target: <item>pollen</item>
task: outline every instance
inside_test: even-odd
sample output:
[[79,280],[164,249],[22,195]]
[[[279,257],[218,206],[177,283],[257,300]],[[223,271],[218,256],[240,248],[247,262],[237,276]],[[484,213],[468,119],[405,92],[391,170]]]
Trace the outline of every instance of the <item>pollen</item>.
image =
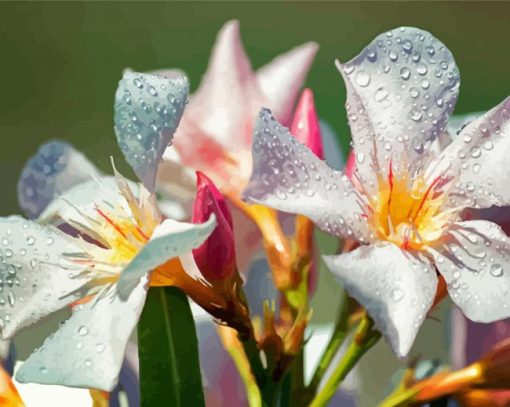
[[433,179],[428,179],[420,172],[411,175],[408,170],[394,171],[392,162],[390,162],[387,176],[378,175],[376,194],[368,197],[366,212],[366,219],[373,232],[379,239],[391,242],[405,250],[423,250],[441,238],[449,224],[458,216],[458,210],[444,210],[448,188],[452,180],[440,175]]

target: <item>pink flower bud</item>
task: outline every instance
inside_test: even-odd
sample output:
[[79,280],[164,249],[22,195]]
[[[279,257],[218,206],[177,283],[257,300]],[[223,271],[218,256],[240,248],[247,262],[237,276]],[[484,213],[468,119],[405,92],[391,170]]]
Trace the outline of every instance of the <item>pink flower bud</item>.
[[323,146],[318,116],[314,105],[313,92],[307,88],[303,92],[296,108],[290,130],[291,134],[295,136],[297,140],[308,147],[315,155],[321,159],[324,159],[324,155]]
[[192,220],[193,223],[201,223],[206,221],[213,213],[216,217],[217,225],[215,229],[205,242],[198,248],[193,251],[194,258],[199,269],[207,280],[211,281],[224,279],[232,277],[236,271],[236,261],[233,230],[232,223],[232,217],[224,198],[210,179],[202,173],[197,171],[197,191],[193,209]]

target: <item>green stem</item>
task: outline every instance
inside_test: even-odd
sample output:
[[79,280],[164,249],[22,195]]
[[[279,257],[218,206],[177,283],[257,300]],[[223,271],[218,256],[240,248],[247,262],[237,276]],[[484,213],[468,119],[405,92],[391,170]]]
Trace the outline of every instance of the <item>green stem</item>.
[[308,399],[311,399],[315,394],[320,384],[323,377],[334,358],[337,352],[344,341],[348,330],[349,304],[349,298],[345,295],[343,300],[341,306],[334,329],[332,336],[329,341],[325,350],[322,355],[317,367],[307,388]]
[[339,386],[343,380],[366,352],[378,341],[381,336],[379,332],[373,329],[373,320],[366,315],[360,323],[353,339],[341,361],[335,369],[323,388],[311,403],[309,407],[321,407],[326,405],[336,392]]

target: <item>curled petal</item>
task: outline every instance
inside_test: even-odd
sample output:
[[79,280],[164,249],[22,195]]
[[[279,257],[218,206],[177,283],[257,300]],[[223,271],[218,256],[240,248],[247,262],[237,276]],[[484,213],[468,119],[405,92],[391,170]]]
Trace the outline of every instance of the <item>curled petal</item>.
[[115,290],[108,295],[97,301],[91,301],[86,304],[75,306],[72,317],[52,335],[45,342],[38,350],[31,354],[16,374],[16,380],[23,383],[32,382],[44,384],[56,384],[73,387],[95,388],[106,391],[110,391],[115,387],[122,364],[128,340],[139,319],[146,298],[146,280],[142,279],[127,300],[123,301]]
[[187,253],[201,245],[214,229],[216,225],[215,217],[211,216],[206,223],[199,224],[195,224],[180,222],[168,219],[155,229],[149,241],[140,251],[126,267],[122,272],[117,285],[120,294],[122,298],[126,298],[136,286],[140,278],[160,265],[165,263],[169,260]]
[[349,294],[357,300],[367,311],[374,320],[377,327],[385,337],[398,357],[405,357],[410,350],[419,329],[432,303],[436,291],[437,279],[433,265],[424,258],[414,257],[390,243],[376,246],[362,246],[350,253],[337,256],[324,256],[327,265],[342,283]]
[[83,154],[76,150],[68,143],[61,141],[51,141],[41,146],[37,152],[28,160],[23,169],[17,187],[19,205],[29,218],[36,218],[56,197],[79,183],[90,180],[93,176],[99,176],[100,172]]
[[307,216],[326,232],[339,236],[356,238],[363,241],[370,237],[359,200],[360,198],[350,181],[339,172],[333,170],[293,137],[286,128],[280,125],[266,108],[260,112],[256,125],[252,152],[254,163],[250,181],[244,193],[245,199],[283,211]]
[[510,205],[510,189],[504,181],[510,178],[510,168],[508,164],[508,155],[510,151],[510,96],[490,111],[469,123],[435,161],[430,164],[431,177],[443,175],[456,177],[456,181],[450,194],[451,205],[481,208],[489,207],[493,205],[499,206]]
[[390,159],[395,165],[396,157],[400,160],[407,158],[406,165],[418,165],[422,158],[426,157],[432,141],[442,134],[457,99],[460,80],[458,69],[451,53],[443,44],[428,32],[413,27],[403,27],[386,32],[378,36],[354,59],[338,67],[346,83],[347,91],[347,109],[357,160],[357,166],[361,176],[366,181],[370,179],[371,166],[387,169]]
[[510,240],[497,224],[486,221],[469,221],[458,223],[451,227],[449,234],[449,239],[440,250],[434,252],[436,266],[447,282],[449,293],[454,303],[458,306],[468,318],[476,322],[490,322],[510,317]]
[[115,112],[114,117],[117,139],[121,150],[138,177],[149,191],[154,192],[157,169],[166,147],[170,143],[181,118],[188,96],[189,86],[186,78],[168,79],[167,77],[133,72],[126,72],[119,84],[115,97]]
[[79,289],[89,281],[80,275],[81,267],[66,260],[63,253],[79,251],[68,240],[63,233],[52,227],[46,227],[16,216],[5,218],[0,218],[0,256],[3,261],[0,265],[0,277],[2,290],[0,296],[0,324],[3,339],[10,337],[21,328],[30,325],[45,316],[77,300],[80,296]]
[[314,42],[308,42],[297,47],[277,57],[272,61],[258,70],[256,76],[259,85],[275,115],[281,122],[286,124],[290,121],[293,105],[299,91],[306,77],[318,49],[318,45]]

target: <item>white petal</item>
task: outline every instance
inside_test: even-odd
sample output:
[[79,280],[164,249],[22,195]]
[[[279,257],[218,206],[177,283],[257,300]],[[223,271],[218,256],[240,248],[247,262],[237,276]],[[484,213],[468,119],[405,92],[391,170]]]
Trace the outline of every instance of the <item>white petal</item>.
[[118,289],[123,297],[127,296],[136,285],[140,277],[151,271],[158,266],[173,258],[183,255],[195,248],[199,247],[216,227],[216,221],[214,216],[211,216],[206,223],[198,224],[179,222],[169,219],[166,220],[154,230],[150,240],[127,266],[123,271],[118,282]]
[[346,82],[347,92],[347,110],[356,154],[358,159],[357,167],[362,179],[367,183],[370,179],[370,169],[372,164],[387,170],[390,160],[394,163],[404,160],[409,164],[418,165],[421,159],[425,157],[432,141],[442,134],[457,98],[460,79],[458,70],[452,55],[444,45],[428,32],[413,27],[402,27],[377,36],[356,58],[338,67]]
[[358,202],[359,196],[348,178],[341,173],[330,168],[290,134],[288,130],[279,124],[267,109],[263,109],[260,113],[256,124],[253,147],[253,170],[250,181],[243,196],[250,201],[260,203],[287,212],[303,214],[311,219],[324,231],[339,236],[361,239],[368,239],[368,227],[362,216],[362,209]]
[[349,294],[357,300],[367,311],[374,320],[377,327],[385,337],[398,357],[405,357],[410,350],[419,329],[433,301],[436,291],[437,279],[434,267],[424,258],[419,258],[401,250],[393,244],[386,243],[378,246],[363,246],[347,254],[336,256],[324,256],[325,262],[342,283]]
[[290,121],[292,112],[297,95],[306,77],[319,46],[313,42],[308,42],[297,47],[277,57],[272,61],[258,70],[256,74],[257,81],[262,91],[267,98],[274,114],[281,122],[286,124]]
[[448,240],[439,252],[434,252],[436,266],[448,284],[448,290],[452,299],[462,310],[467,317],[476,322],[491,322],[510,317],[510,240],[498,225],[491,222],[481,221],[474,221],[460,222],[451,227]]
[[61,141],[51,141],[41,146],[35,154],[28,160],[23,169],[17,187],[19,204],[29,218],[36,218],[47,206],[57,196],[75,185],[100,175],[99,170],[81,153],[73,148],[69,143]]
[[[81,215],[86,214],[96,216],[95,207],[99,205],[117,204],[123,200],[119,191],[117,178],[114,176],[103,176],[98,178],[83,182],[67,190],[49,204],[39,217],[39,222],[46,222],[58,224],[68,220],[80,221],[86,224],[89,222]],[[138,184],[127,180],[130,189],[136,194],[139,189]]]
[[77,248],[70,243],[63,233],[52,227],[43,226],[16,216],[5,218],[0,218],[0,257],[2,261],[0,265],[0,325],[4,339],[12,336],[16,331],[61,308],[77,300],[80,296],[77,291],[88,281],[83,278],[74,278],[82,269],[66,260],[61,254],[68,252],[78,252]]
[[41,347],[29,356],[16,375],[16,379],[20,382],[32,382],[44,384],[58,384],[73,387],[84,387],[100,389],[106,391],[112,390],[116,384],[129,337],[136,325],[144,305],[146,294],[146,282],[143,278],[126,301],[122,300],[119,295],[115,292],[97,301],[93,300],[84,305],[76,306],[71,318],[52,335],[45,342]]
[[115,130],[119,145],[126,159],[142,182],[149,191],[154,192],[157,168],[167,146],[171,141],[182,115],[188,96],[189,86],[186,78],[169,79],[165,77],[132,72],[126,72],[119,84],[115,97]]
[[452,190],[450,194],[452,206],[461,206],[482,208],[494,205],[501,206],[510,205],[510,185],[507,181],[510,177],[510,167],[508,163],[508,156],[510,152],[510,97],[482,116],[468,124],[455,139],[436,160],[431,163],[429,171],[431,177],[442,175],[455,177]]

